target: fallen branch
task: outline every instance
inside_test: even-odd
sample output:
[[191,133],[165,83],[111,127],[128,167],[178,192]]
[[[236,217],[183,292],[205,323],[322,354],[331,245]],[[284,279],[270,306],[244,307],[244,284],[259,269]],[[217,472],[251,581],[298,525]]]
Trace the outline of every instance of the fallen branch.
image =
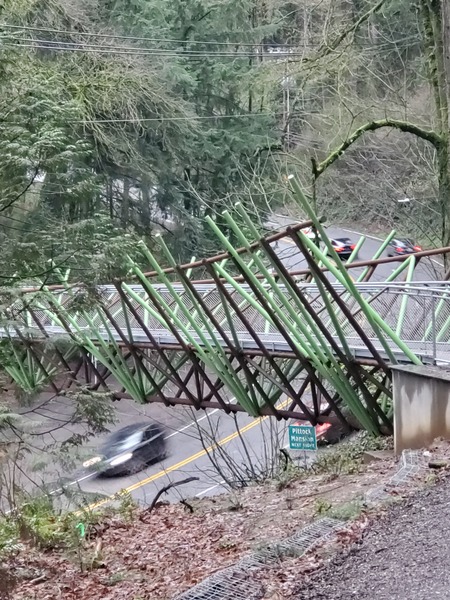
[[194,511],[194,509],[191,504],[190,504],[184,499],[183,499],[179,502],[192,514]]
[[171,489],[200,479],[197,477],[190,477],[183,480],[177,482],[173,482],[162,488],[158,492],[152,501],[149,507],[142,512],[139,518],[145,524],[144,515],[151,513],[159,499],[162,495]]
[[284,460],[284,464],[282,468],[284,472],[285,471],[286,471],[288,467],[288,464],[293,462],[291,457],[287,451],[283,448],[280,448],[280,453]]

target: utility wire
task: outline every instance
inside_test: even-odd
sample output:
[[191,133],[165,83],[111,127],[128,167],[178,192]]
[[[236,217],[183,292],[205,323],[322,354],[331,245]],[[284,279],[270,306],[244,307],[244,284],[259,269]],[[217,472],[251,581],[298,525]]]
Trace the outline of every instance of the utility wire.
[[[5,47],[14,48],[18,47],[46,49],[66,52],[71,51],[76,52],[138,56],[170,57],[187,58],[243,58],[248,59],[265,57],[263,63],[284,60],[288,62],[291,58],[305,57],[305,51],[292,51],[272,53],[250,52],[232,52],[222,51],[210,52],[202,50],[183,50],[177,51],[172,49],[158,48],[144,48],[125,46],[107,46],[100,44],[90,44],[52,40],[32,38],[7,37]],[[360,49],[363,51],[378,52],[384,47],[380,45]],[[408,37],[404,40],[396,41],[397,45],[404,42],[408,42]],[[17,47],[11,42],[18,41]]]
[[[113,34],[82,32],[68,30],[16,25],[0,23],[0,27],[16,30],[23,30],[62,34],[111,39],[115,39],[164,43],[194,44],[198,44],[226,46],[233,46],[253,47],[263,45],[259,42],[251,43],[246,42],[234,41],[222,42],[206,40],[185,40],[173,38],[158,38],[144,37],[128,36]],[[269,46],[298,47],[298,44],[276,44],[266,43],[265,45]],[[310,43],[301,45],[315,47],[321,44],[315,44]]]
[[[285,113],[279,112],[272,113],[268,112],[262,113],[240,113],[225,115],[218,114],[216,115],[194,115],[175,117],[160,117],[117,119],[91,119],[67,120],[66,123],[71,124],[119,123],[129,123],[160,122],[185,121],[206,120],[229,119],[243,118],[264,117],[272,117],[281,116]],[[291,113],[290,116],[301,115],[305,113]],[[8,124],[19,124],[19,122],[11,121]]]
[[[182,51],[178,52],[164,49],[141,49],[137,48],[113,49],[100,45],[88,45],[84,44],[81,48],[79,44],[74,43],[70,46],[62,42],[55,41],[24,38],[10,38],[10,41],[19,41],[20,43],[16,46],[10,43],[3,45],[9,47],[24,47],[44,49],[59,51],[66,51],[90,53],[137,56],[153,56],[186,58],[211,58],[215,57],[224,58],[228,57],[233,58],[258,58],[258,54],[253,53],[233,52]],[[290,52],[286,53],[276,53],[271,56],[284,57],[303,57],[305,52]],[[31,42],[30,44],[23,43],[21,40]]]
[[[204,120],[229,119],[242,118],[265,117],[283,116],[283,112],[275,113],[268,113],[240,113],[229,115],[195,115],[179,117],[160,117],[125,119],[95,119],[73,120],[68,121],[68,123],[77,124],[109,123],[131,123],[154,122],[162,122]],[[304,113],[295,113],[299,115]]]
[[[140,41],[164,43],[195,44],[200,44],[220,46],[238,46],[254,48],[258,46],[263,46],[287,48],[312,47],[324,47],[323,43],[311,43],[283,44],[256,42],[252,43],[236,41],[223,42],[206,40],[187,40],[172,38],[156,38],[148,37],[126,36],[122,35],[86,32],[81,32],[70,30],[47,28],[31,26],[14,25],[5,23],[0,23],[0,28],[5,28],[15,30],[20,30],[36,32],[55,33],[69,35],[76,35],[82,37],[91,37],[107,39],[115,39],[133,41]],[[405,41],[413,39],[417,39],[417,35],[411,35],[400,40],[387,41],[383,44],[388,45],[396,44],[400,41]],[[279,54],[275,52],[272,54]]]

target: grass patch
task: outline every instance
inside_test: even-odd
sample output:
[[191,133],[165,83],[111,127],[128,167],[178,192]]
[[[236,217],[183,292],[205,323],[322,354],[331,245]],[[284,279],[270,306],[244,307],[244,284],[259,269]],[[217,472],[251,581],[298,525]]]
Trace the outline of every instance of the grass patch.
[[353,440],[348,441],[329,447],[318,453],[317,460],[312,467],[312,471],[316,473],[328,473],[338,475],[349,475],[361,472],[363,465],[363,456],[366,451],[388,450],[393,448],[393,437],[374,437],[366,432],[362,432]]
[[351,520],[354,519],[360,515],[364,508],[364,503],[363,498],[358,498],[348,502],[333,506],[331,502],[324,498],[318,498],[315,503],[314,511],[316,516],[334,518],[343,521]]

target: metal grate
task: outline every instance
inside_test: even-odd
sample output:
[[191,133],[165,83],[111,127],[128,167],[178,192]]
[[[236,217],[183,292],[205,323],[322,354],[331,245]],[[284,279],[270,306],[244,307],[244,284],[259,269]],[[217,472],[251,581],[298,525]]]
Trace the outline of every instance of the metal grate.
[[399,470],[390,478],[386,484],[377,487],[367,493],[365,497],[365,500],[368,505],[376,505],[381,503],[391,497],[388,490],[394,488],[402,486],[424,469],[425,463],[422,455],[420,451],[404,450],[401,457],[401,465]]
[[276,562],[284,556],[294,555],[300,557],[317,545],[327,539],[336,531],[343,526],[343,522],[335,519],[324,518],[307,526],[295,534],[277,543],[270,545],[266,548],[244,558],[235,565],[219,572],[209,577],[192,589],[180,595],[176,596],[175,600],[243,600],[261,597],[261,585],[250,577],[249,571],[260,568],[267,564]]
[[227,569],[212,576],[201,583],[194,588],[177,597],[177,600],[243,600],[261,598],[261,585],[248,576],[238,571]]

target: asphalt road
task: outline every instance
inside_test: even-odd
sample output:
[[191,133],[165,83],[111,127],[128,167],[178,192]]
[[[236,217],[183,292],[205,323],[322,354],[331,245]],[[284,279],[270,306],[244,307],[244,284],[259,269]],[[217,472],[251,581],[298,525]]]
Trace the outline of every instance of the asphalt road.
[[[196,481],[170,490],[161,499],[176,501],[185,498],[215,494],[227,488],[224,479],[231,476],[232,469],[242,474],[252,462],[261,470],[267,462],[275,437],[283,446],[286,442],[286,423],[277,424],[273,419],[253,419],[241,413],[236,419],[216,410],[198,413],[185,407],[167,408],[159,404],[139,405],[131,401],[122,400],[116,403],[118,421],[113,430],[149,418],[163,425],[168,439],[169,455],[165,461],[154,465],[139,474],[128,477],[106,479],[102,478],[92,478],[81,480],[70,487],[89,494],[92,500],[97,494],[107,498],[125,489],[139,504],[148,505],[160,488],[189,477],[199,477]],[[59,441],[80,430],[75,427],[60,427],[72,409],[71,404],[66,398],[55,398],[49,404],[33,415],[43,430],[51,431],[45,435],[45,444],[50,438]],[[307,265],[289,240],[280,240],[277,251],[289,269],[301,269]],[[415,273],[415,281],[439,279],[439,264],[427,258],[419,264]],[[35,481],[55,481],[61,477],[72,480],[71,473],[63,473],[54,461],[40,476],[34,474],[29,478]],[[379,240],[367,237],[359,255],[360,259],[371,259],[381,244]],[[328,227],[330,237],[349,237],[356,242],[360,234],[343,229]],[[395,267],[387,263],[376,270],[376,280],[385,280]],[[276,216],[270,224],[274,229],[295,222],[291,219]],[[82,449],[86,455],[95,452],[95,447],[101,443],[103,437],[98,437]],[[210,459],[210,455],[217,456],[225,473],[218,473]],[[231,459],[231,463],[221,455],[221,447]],[[214,440],[219,448],[206,450]],[[198,429],[203,428],[203,442]],[[354,271],[355,278],[359,272]],[[38,453],[34,458],[39,459]]]
[[[299,270],[307,267],[306,261],[291,240],[285,239],[279,242],[277,250],[278,254],[283,260],[286,266],[291,270]],[[439,280],[443,274],[443,270],[440,265],[438,260],[432,259],[427,257],[419,262],[415,270],[413,278],[416,281]],[[358,260],[371,260],[382,244],[382,240],[376,238],[372,236],[366,236],[365,240],[358,254]],[[348,237],[356,244],[359,239],[364,234],[348,229],[333,227],[325,227],[330,238]],[[378,267],[372,279],[374,281],[382,281],[386,280],[398,264],[383,264]],[[297,222],[293,219],[288,217],[282,217],[277,215],[271,217],[271,220],[267,222],[268,226],[274,229],[278,229]],[[352,276],[356,279],[363,269],[351,269]],[[387,257],[386,250],[380,257]]]
[[[128,490],[136,501],[144,505],[149,504],[159,490],[172,482],[176,482],[189,477],[197,477],[198,480],[171,490],[161,498],[174,501],[195,496],[206,496],[226,489],[225,480],[234,476],[226,460],[234,461],[232,468],[245,478],[245,470],[252,462],[256,471],[265,469],[264,446],[271,446],[275,437],[284,443],[283,432],[286,426],[283,422],[276,425],[269,419],[253,419],[243,414],[238,415],[236,420],[218,411],[209,411],[209,413],[185,414],[182,426],[173,418],[172,409],[166,409],[166,416],[172,421],[172,429],[167,429],[167,440],[169,447],[169,456],[165,461],[151,466],[141,473],[128,477],[107,479],[103,478],[92,479],[81,485],[83,490],[111,495],[122,489]],[[215,470],[210,457],[216,459],[221,466],[222,472]],[[154,420],[155,407],[149,406],[148,411],[150,417]],[[215,443],[221,450],[212,447]],[[224,459],[223,452],[229,459]],[[200,436],[199,426],[202,432]]]
[[346,600],[353,598],[360,600],[435,600],[449,598],[450,580],[450,564],[448,550],[448,535],[450,531],[450,486],[447,478],[443,483],[424,490],[408,501],[393,507],[369,529],[362,541],[334,559],[323,569],[310,577],[304,585],[300,585],[296,598],[303,600]]
[[[68,398],[42,395],[34,404],[41,407],[28,415],[37,424],[36,432],[45,432],[43,436],[36,439],[36,447],[26,463],[27,478],[21,480],[29,490],[36,486],[48,486],[59,488],[62,480],[72,496],[70,503],[66,496],[60,497],[61,506],[74,506],[86,502],[93,505],[126,489],[135,501],[144,506],[150,504],[157,492],[171,483],[195,476],[198,480],[171,489],[160,499],[175,501],[185,498],[206,496],[226,490],[226,479],[236,478],[236,474],[245,478],[248,468],[252,467],[260,475],[267,467],[278,448],[286,443],[286,423],[266,418],[254,419],[242,413],[233,418],[218,410],[197,412],[185,407],[166,407],[160,404],[141,405],[129,400],[121,400],[115,403],[117,423],[111,428],[112,432],[126,425],[150,419],[163,427],[168,445],[168,458],[133,476],[109,478],[95,477],[86,478],[77,472],[65,472],[58,461],[38,449],[54,442],[61,442],[74,433],[82,434],[85,430],[81,425],[64,425],[70,418],[73,408]],[[106,433],[93,439],[82,447],[74,462],[80,465],[84,459],[95,454],[98,447],[106,437]],[[42,471],[35,472],[33,466],[44,462],[48,463]],[[220,466],[219,471],[214,465],[212,459]]]

